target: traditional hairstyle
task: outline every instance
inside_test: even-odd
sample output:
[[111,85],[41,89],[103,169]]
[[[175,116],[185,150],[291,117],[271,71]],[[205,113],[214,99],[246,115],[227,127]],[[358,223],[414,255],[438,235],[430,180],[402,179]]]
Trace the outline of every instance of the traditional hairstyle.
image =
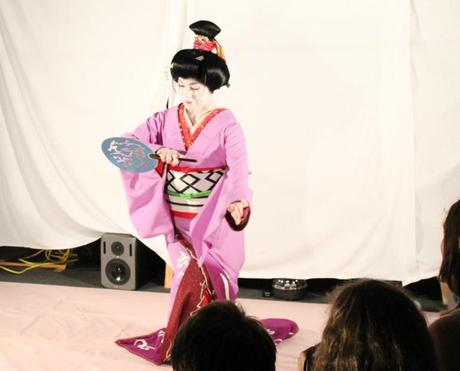
[[256,319],[246,316],[242,309],[230,301],[217,301],[211,303],[198,311],[181,327],[175,338],[172,350],[172,366],[174,371],[275,371],[276,351],[275,344],[266,330]]
[[350,370],[369,371],[437,371],[436,359],[431,338],[428,331],[426,321],[414,303],[401,289],[384,282],[368,279],[350,283],[336,289],[332,303],[330,315],[324,330],[322,339],[315,353],[314,362],[314,370],[327,371],[346,371]]
[[[189,26],[195,34],[194,49],[183,49],[176,53],[172,60],[170,69],[173,80],[177,81],[179,77],[184,78],[192,78],[207,86],[210,91],[212,92],[225,85],[229,86],[229,81],[230,75],[222,48],[215,38],[220,31],[220,27],[209,21],[202,20],[194,23]],[[212,52],[215,48],[216,53]]]
[[460,235],[460,199],[450,207],[448,214],[444,222],[443,229],[442,254],[442,261],[439,274],[439,281],[446,282],[451,291],[460,296]]

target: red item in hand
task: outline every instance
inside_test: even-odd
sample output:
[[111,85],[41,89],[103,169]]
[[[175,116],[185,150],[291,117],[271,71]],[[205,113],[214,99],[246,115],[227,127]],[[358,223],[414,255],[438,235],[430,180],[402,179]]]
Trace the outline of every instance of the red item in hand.
[[244,229],[248,223],[250,215],[250,210],[249,206],[243,209],[243,214],[241,219],[240,224],[237,225],[234,220],[230,212],[228,211],[226,212],[225,217],[229,225],[232,229],[236,231],[240,231]]

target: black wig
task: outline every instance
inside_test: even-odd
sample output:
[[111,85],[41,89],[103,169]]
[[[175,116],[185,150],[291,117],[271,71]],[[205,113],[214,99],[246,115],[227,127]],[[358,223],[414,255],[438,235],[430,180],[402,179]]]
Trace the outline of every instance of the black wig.
[[[210,91],[212,92],[225,85],[230,86],[228,85],[230,74],[225,60],[211,51],[207,51],[199,49],[183,49],[176,53],[172,60],[170,69],[173,80],[177,82],[178,78],[192,78],[207,86]],[[203,20],[192,24],[188,27],[198,36],[206,36],[210,41],[214,41],[216,35],[220,32],[220,28],[212,22]]]

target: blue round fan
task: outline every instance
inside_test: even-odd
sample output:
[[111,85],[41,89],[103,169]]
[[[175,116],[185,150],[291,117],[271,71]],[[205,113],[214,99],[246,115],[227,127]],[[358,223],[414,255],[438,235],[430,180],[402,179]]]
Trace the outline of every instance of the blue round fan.
[[110,162],[119,168],[130,172],[141,173],[153,170],[157,165],[158,161],[152,151],[148,146],[141,142],[132,138],[116,137],[112,137],[104,140],[101,146],[103,152]]

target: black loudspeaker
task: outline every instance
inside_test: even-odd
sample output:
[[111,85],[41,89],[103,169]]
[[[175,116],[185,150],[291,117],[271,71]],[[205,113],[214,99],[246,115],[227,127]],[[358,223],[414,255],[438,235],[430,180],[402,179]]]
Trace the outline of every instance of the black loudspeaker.
[[131,235],[123,234],[107,233],[102,236],[101,241],[101,283],[105,288],[128,290],[135,290],[146,283],[161,275],[161,270],[164,263],[154,252]]

